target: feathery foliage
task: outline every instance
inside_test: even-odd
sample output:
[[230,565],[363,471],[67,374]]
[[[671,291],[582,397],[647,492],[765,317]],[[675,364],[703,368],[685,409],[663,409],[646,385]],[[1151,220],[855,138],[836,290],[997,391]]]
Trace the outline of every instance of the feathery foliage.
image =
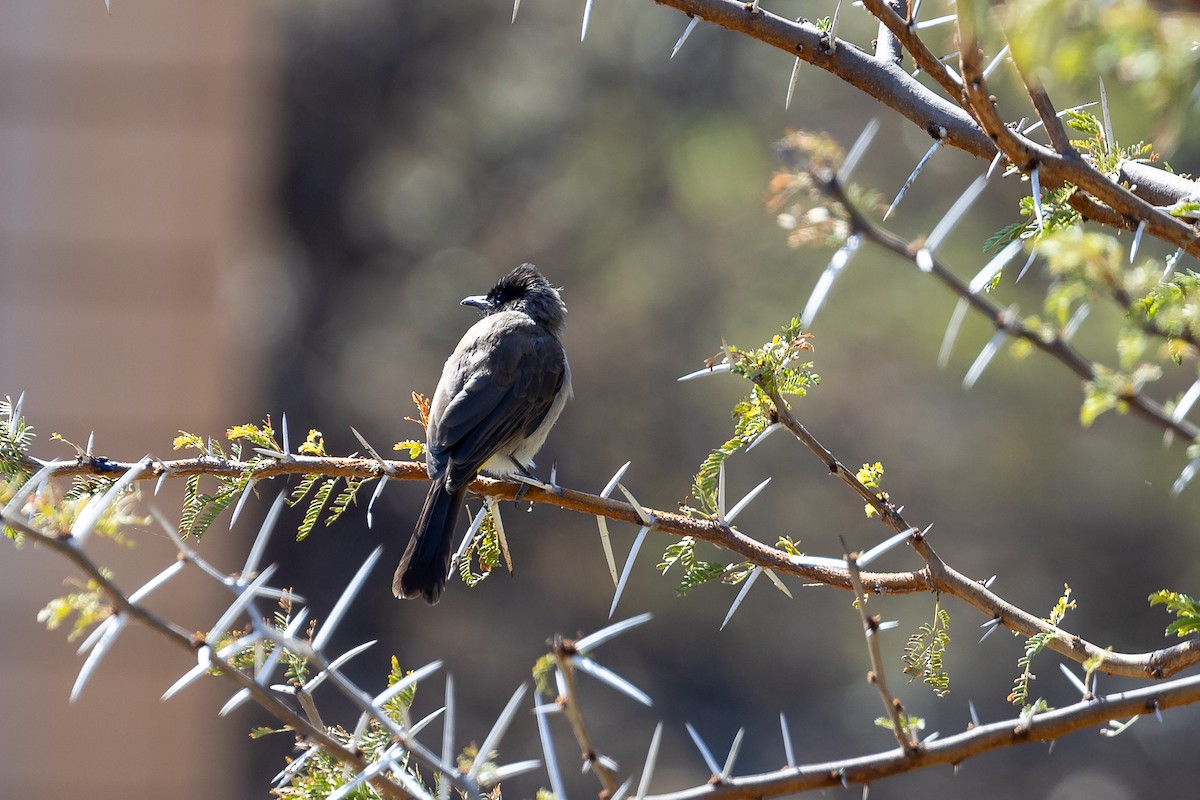
[[[1032,710],[1031,714],[1049,707],[1041,698],[1033,704],[1028,703],[1030,684],[1037,677],[1032,671],[1032,659],[1043,650],[1054,634],[1053,632],[1043,632],[1030,637],[1026,640],[1023,656],[1016,662],[1022,672],[1014,681],[1014,689],[1007,698],[1009,702],[1022,708],[1023,712]],[[1064,584],[1064,593],[1056,602],[1045,621],[1051,625],[1058,626],[1066,615],[1067,611],[1076,608],[1076,604],[1071,598],[1071,588]]]
[[949,693],[949,675],[944,666],[943,656],[950,642],[949,629],[950,620],[948,611],[940,606],[940,598],[936,601],[933,620],[923,623],[917,632],[910,636],[905,646],[903,655],[904,673],[914,679],[919,678],[932,689],[937,697],[943,697]]

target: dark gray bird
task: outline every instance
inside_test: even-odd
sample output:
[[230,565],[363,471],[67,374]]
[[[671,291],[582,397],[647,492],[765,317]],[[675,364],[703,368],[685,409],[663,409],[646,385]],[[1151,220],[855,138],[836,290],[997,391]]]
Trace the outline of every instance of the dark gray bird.
[[486,295],[466,297],[460,304],[478,308],[484,317],[466,332],[445,365],[429,410],[426,451],[427,470],[432,481],[419,518],[393,579],[393,593],[400,598],[424,597],[429,604],[437,603],[447,580],[454,531],[469,483],[482,471],[497,477],[529,475],[533,460],[571,393],[570,369],[560,338],[565,326],[566,308],[557,290],[530,264],[521,264],[496,283]]

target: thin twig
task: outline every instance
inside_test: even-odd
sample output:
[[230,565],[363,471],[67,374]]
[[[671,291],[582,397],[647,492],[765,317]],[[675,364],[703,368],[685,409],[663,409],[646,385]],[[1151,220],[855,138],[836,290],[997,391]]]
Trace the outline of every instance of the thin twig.
[[573,641],[557,636],[552,643],[552,651],[566,691],[565,695],[559,697],[558,702],[570,724],[581,750],[581,757],[597,777],[602,787],[602,797],[612,797],[617,790],[619,783],[614,772],[602,762],[587,729],[579,703],[572,660],[577,654]]
[[1031,101],[1040,118],[1054,148],[1061,155],[1077,158],[1078,154],[1071,144],[1070,139],[1054,106],[1040,79],[1031,70],[1016,61],[1018,70]]
[[913,732],[909,730],[903,716],[903,708],[898,698],[891,694],[887,685],[883,659],[878,642],[880,619],[870,614],[868,598],[863,588],[857,561],[857,554],[850,552],[843,538],[842,543],[849,574],[854,588],[855,600],[863,625],[864,633],[872,668],[867,680],[875,685],[880,694],[894,734],[902,750],[907,754],[914,754],[918,748]]

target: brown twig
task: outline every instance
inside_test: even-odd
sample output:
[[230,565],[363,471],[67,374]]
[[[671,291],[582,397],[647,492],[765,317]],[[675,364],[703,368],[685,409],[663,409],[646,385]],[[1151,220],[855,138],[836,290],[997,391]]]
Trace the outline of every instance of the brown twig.
[[909,730],[903,714],[903,708],[899,699],[890,693],[887,684],[882,655],[878,643],[878,637],[880,630],[880,619],[870,614],[868,597],[863,590],[857,559],[857,554],[850,552],[843,539],[842,544],[850,578],[854,588],[855,600],[863,625],[865,638],[872,667],[867,680],[875,685],[880,694],[894,734],[902,750],[908,755],[915,754],[918,745],[913,731]]
[[[965,576],[942,561],[924,536],[917,531],[908,542],[927,564],[921,575],[928,581],[928,589],[961,599],[1006,627],[1024,635],[1049,634],[1047,647],[1080,663],[1092,658],[1098,662],[1100,672],[1147,678],[1164,678],[1200,660],[1200,640],[1191,640],[1169,648],[1138,655],[1119,653],[1097,646],[1003,600],[980,583]],[[880,499],[859,481],[856,476],[835,459],[835,465],[829,471],[874,507],[881,521],[897,532],[913,529],[891,503]],[[775,407],[778,420],[824,462],[828,452],[798,421],[777,391],[763,387]]]
[[[1155,651],[1138,654],[1114,653],[1058,628],[1008,602],[943,562],[924,538],[915,534],[910,543],[927,565],[920,571],[864,572],[861,576],[865,591],[877,594],[902,594],[935,591],[958,598],[1012,630],[1026,636],[1050,632],[1049,648],[1080,663],[1092,657],[1101,660],[1100,672],[1160,680],[1200,661],[1200,640],[1189,641]],[[776,548],[768,546],[720,522],[644,507],[653,519],[653,530],[679,537],[691,536],[715,545],[761,567],[841,589],[853,589],[847,570],[809,564]],[[235,478],[249,468],[258,479],[287,474],[314,474],[368,478],[382,475],[383,465],[370,458],[296,457],[290,462],[256,464],[203,458],[159,463],[139,477],[148,481],[165,467],[171,477],[203,474]],[[522,500],[642,526],[639,511],[630,504],[563,487],[544,488],[480,477],[471,484],[472,491],[499,499],[514,499],[520,490]],[[781,423],[821,459],[826,467],[879,512],[880,520],[897,532],[911,528],[895,508],[876,497],[795,418],[778,394],[772,396]],[[118,476],[137,464],[94,458],[65,463],[52,473],[56,478],[80,474]],[[423,464],[387,461],[391,479],[428,480]]]
[[1070,139],[1046,90],[1040,79],[1032,71],[1017,62],[1017,68],[1032,103],[1050,139],[1052,145],[1059,154],[1077,159],[1078,154],[1071,144]]
[[570,660],[578,654],[574,647],[574,642],[559,636],[552,641],[552,652],[555,658],[558,671],[562,675],[566,693],[557,700],[573,731],[581,750],[581,757],[596,776],[602,787],[600,798],[610,798],[614,796],[619,787],[617,778],[613,771],[603,763],[587,729],[580,705],[575,681],[574,666]]

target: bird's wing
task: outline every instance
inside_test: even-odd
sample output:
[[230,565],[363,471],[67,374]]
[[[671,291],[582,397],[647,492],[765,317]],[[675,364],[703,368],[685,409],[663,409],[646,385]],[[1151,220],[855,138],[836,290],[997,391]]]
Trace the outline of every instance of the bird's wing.
[[432,403],[427,438],[428,465],[432,475],[448,471],[449,486],[471,480],[491,457],[532,433],[544,420],[565,380],[567,359],[558,340],[523,314],[503,312],[484,318],[467,333],[447,363]]

